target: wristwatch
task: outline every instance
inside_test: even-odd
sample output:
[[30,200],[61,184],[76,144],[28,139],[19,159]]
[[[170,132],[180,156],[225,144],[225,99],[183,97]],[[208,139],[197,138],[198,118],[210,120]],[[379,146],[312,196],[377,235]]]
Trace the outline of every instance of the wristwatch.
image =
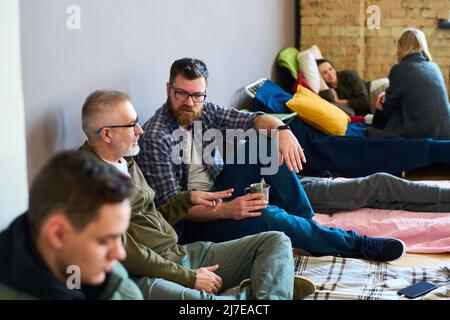
[[287,129],[287,130],[291,130],[291,128],[286,124],[282,125],[281,125],[276,128],[279,130],[279,131]]

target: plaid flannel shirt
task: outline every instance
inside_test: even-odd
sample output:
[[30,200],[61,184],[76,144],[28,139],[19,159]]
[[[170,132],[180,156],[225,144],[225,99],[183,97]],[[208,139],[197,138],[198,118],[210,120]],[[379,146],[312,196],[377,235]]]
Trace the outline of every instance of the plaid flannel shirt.
[[[139,141],[141,151],[135,158],[145,177],[150,187],[156,191],[155,202],[157,206],[164,204],[179,192],[187,190],[189,165],[183,163],[179,164],[174,163],[171,158],[173,150],[178,147],[182,139],[176,139],[172,134],[174,130],[179,129],[179,125],[170,113],[166,103],[155,112],[155,114],[142,126],[145,132]],[[226,129],[240,129],[247,130],[253,127],[253,121],[254,117],[263,113],[254,113],[242,112],[234,108],[225,108],[209,102],[204,102],[202,113],[197,121],[201,121],[203,134],[209,129],[219,129],[224,135]],[[214,164],[206,164],[202,158],[203,163],[213,178],[216,179],[223,169],[223,158],[217,150],[212,150]],[[195,147],[202,151],[211,141],[203,141],[203,145],[199,144],[203,139],[194,138]]]

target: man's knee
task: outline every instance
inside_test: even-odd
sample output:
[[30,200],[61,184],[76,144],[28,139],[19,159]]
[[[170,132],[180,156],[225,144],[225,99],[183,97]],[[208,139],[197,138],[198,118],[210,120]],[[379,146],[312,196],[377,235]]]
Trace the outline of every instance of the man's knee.
[[144,297],[144,299],[152,299],[152,290],[153,290],[156,285],[157,287],[158,282],[163,280],[164,279],[147,277],[143,276],[145,277],[136,278],[135,281],[138,286]]
[[375,187],[381,186],[393,180],[395,177],[387,173],[381,172],[380,173],[376,173],[369,176],[368,177],[368,178],[372,184],[373,183]]
[[285,246],[289,248],[293,247],[292,246],[290,238],[283,232],[281,231],[268,231],[264,233],[264,235],[266,239],[271,245],[278,246]]

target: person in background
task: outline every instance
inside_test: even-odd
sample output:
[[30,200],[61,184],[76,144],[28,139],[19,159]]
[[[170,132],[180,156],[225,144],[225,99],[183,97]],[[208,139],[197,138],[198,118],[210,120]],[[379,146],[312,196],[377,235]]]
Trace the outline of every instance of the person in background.
[[142,295],[138,287],[129,277],[125,269],[117,260],[123,260],[126,256],[122,243],[121,236],[128,228],[131,210],[130,201],[134,188],[129,178],[110,166],[90,155],[77,151],[66,151],[53,156],[41,170],[32,184],[29,196],[29,210],[15,219],[7,229],[0,233],[0,299],[62,299],[73,300],[96,299],[142,299]]
[[414,28],[407,28],[397,42],[397,58],[398,64],[392,67],[389,76],[389,86],[386,91],[380,94],[377,101],[377,110],[374,115],[373,128],[366,128],[367,135],[372,138],[430,138],[438,140],[450,140],[450,109],[447,92],[442,74],[437,64],[433,62],[424,32]]
[[371,113],[370,107],[369,94],[367,85],[359,76],[355,71],[350,71],[346,70],[338,72],[337,73],[331,61],[324,59],[316,60],[321,77],[321,86],[319,94],[322,98],[336,105],[351,116],[358,115],[365,115]]

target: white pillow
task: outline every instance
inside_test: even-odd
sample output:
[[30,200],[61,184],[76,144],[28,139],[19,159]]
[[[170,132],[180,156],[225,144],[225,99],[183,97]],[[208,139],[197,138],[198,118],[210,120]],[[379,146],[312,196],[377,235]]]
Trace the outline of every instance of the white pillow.
[[301,72],[303,77],[314,92],[318,93],[320,88],[320,73],[317,65],[316,60],[312,53],[308,51],[303,51],[298,54],[297,59],[299,71]]
[[323,59],[325,59],[324,58],[320,50],[317,45],[314,45],[309,48],[301,52],[309,52],[313,55],[316,60]]

